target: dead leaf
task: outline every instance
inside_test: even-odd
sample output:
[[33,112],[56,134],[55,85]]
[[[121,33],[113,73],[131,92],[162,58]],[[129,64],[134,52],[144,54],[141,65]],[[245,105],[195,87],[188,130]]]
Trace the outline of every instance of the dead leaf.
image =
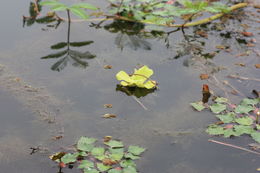
[[258,41],[254,38],[253,38],[251,39],[250,40],[251,43],[256,43]]
[[260,68],[260,64],[255,64],[256,69],[257,68]]
[[64,152],[59,152],[57,153],[56,153],[48,157],[52,160],[55,161],[62,158],[66,153]]
[[255,44],[251,43],[247,43],[247,45],[245,46],[250,47],[255,47]]
[[60,162],[59,165],[60,168],[65,168],[66,166],[67,165],[62,162]]
[[51,138],[54,140],[58,140],[64,137],[61,135],[59,136],[55,136]]
[[235,63],[235,65],[243,67],[247,66],[246,65],[242,63]]
[[110,65],[104,65],[104,67],[102,68],[107,69],[112,69],[112,66]]
[[112,138],[112,136],[105,136],[103,139],[104,142],[109,142]]
[[223,50],[227,48],[226,47],[225,45],[217,45],[216,48],[219,49]]
[[111,166],[117,164],[118,162],[114,160],[108,159],[110,158],[106,158],[102,160],[102,163],[107,166]]
[[253,36],[253,33],[251,32],[241,32],[242,35],[248,37]]
[[111,104],[104,104],[104,108],[112,108],[113,105]]
[[249,56],[251,52],[252,51],[247,51],[236,55],[236,57],[245,56]]
[[231,129],[235,126],[232,124],[228,124],[223,127],[226,129]]
[[209,86],[207,84],[203,84],[202,91],[203,96],[202,101],[203,103],[207,103],[211,95],[211,94],[209,90]]
[[106,114],[105,114],[101,117],[106,118],[108,119],[109,118],[114,118],[118,117],[114,114],[110,114],[108,113]]
[[196,34],[202,37],[207,38],[208,38],[208,36],[207,32],[202,30],[198,30],[197,32],[196,30]]
[[210,78],[209,77],[209,75],[207,74],[200,74],[200,79],[203,80]]

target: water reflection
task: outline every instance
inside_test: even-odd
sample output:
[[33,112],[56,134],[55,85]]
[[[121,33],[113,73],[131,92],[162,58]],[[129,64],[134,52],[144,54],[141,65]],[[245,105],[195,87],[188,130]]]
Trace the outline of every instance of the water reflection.
[[124,93],[129,96],[134,96],[138,98],[143,97],[144,97],[149,94],[154,92],[157,89],[148,89],[144,88],[132,87],[126,87],[119,85],[117,85],[116,90],[116,91],[120,91]]

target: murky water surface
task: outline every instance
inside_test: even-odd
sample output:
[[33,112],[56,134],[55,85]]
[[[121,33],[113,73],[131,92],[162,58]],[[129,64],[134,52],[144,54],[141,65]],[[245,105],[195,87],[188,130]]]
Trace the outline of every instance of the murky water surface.
[[[71,51],[88,52],[96,57],[84,60],[83,65],[72,60],[58,58],[40,59],[61,50],[50,49],[51,45],[67,41],[67,23],[63,23],[56,29],[40,24],[22,27],[22,15],[28,15],[29,0],[13,2],[6,0],[0,8],[1,33],[0,50],[0,102],[0,172],[25,173],[31,173],[58,172],[56,165],[48,160],[48,155],[74,143],[81,136],[87,136],[101,139],[103,136],[110,135],[128,144],[140,145],[148,149],[138,164],[139,171],[143,173],[244,173],[255,172],[260,165],[259,156],[208,142],[209,137],[204,131],[208,124],[215,122],[215,118],[211,113],[206,111],[201,113],[195,112],[188,104],[201,99],[201,86],[207,81],[201,81],[199,77],[201,73],[213,73],[220,82],[226,80],[246,96],[251,96],[252,89],[259,89],[259,82],[230,79],[225,76],[232,74],[237,74],[248,77],[259,77],[259,69],[254,68],[254,64],[259,63],[259,44],[252,48],[249,56],[235,56],[248,50],[245,44],[239,42],[250,39],[234,35],[234,32],[243,30],[242,24],[250,25],[248,30],[254,33],[254,38],[259,42],[259,30],[260,24],[255,21],[260,19],[247,13],[241,21],[234,19],[226,23],[223,31],[212,30],[216,24],[210,24],[203,28],[186,29],[186,38],[181,31],[173,33],[167,38],[147,38],[143,35],[127,35],[123,30],[113,33],[109,31],[115,26],[123,24],[107,22],[105,28],[97,29],[89,27],[90,23],[71,23],[70,42],[89,42],[88,46],[78,47],[71,47]],[[124,70],[130,73],[133,68],[143,64],[147,65],[155,71],[153,78],[159,82],[159,89],[138,99],[148,110],[144,109],[133,97],[117,90],[117,82],[114,75],[120,70]],[[217,138],[219,140],[238,145],[245,146],[253,141],[245,136],[240,138],[230,139]],[[196,29],[208,30],[208,39],[194,35]],[[228,45],[233,52],[218,51],[215,45]],[[225,96],[224,92],[216,86],[209,84],[217,95]],[[114,119],[102,119],[104,113],[112,113],[118,116]],[[31,147],[43,147],[43,151],[30,155]],[[232,101],[237,102],[244,96],[235,96],[228,93]],[[103,1],[92,1],[96,5],[105,7],[107,3]],[[52,137],[61,134],[65,137],[55,142]],[[259,15],[254,8],[249,7],[244,10]],[[114,104],[112,109],[104,109],[103,104]],[[217,52],[214,58],[204,59],[213,52]],[[112,65],[112,69],[103,69],[104,65]],[[77,172],[76,168],[63,172]],[[246,67],[241,67],[236,63],[244,63]],[[226,86],[227,92],[231,89]],[[228,38],[231,33],[232,38]]]

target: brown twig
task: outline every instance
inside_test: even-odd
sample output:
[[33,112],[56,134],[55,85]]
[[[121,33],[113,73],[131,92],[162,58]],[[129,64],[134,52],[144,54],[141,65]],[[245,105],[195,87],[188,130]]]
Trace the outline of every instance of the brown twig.
[[207,141],[211,142],[223,145],[238,149],[252,153],[259,155],[260,155],[260,153],[255,151],[250,150],[242,147],[231,144],[218,141],[210,139]]

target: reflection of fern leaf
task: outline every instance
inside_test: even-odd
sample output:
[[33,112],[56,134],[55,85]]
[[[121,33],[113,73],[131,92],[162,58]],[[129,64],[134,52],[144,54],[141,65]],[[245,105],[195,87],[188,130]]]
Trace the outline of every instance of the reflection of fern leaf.
[[58,71],[58,72],[64,69],[67,65],[67,63],[69,59],[68,60],[69,56],[68,55],[66,56],[60,60],[58,61],[53,65],[52,65],[51,69],[54,71]]
[[66,54],[67,52],[67,50],[64,50],[66,51],[62,51],[57,53],[46,55],[48,56],[41,57],[41,59],[47,59],[54,58],[58,58]]
[[91,44],[95,42],[93,41],[84,41],[82,42],[72,42],[71,41],[70,46],[77,47],[85,46]]

